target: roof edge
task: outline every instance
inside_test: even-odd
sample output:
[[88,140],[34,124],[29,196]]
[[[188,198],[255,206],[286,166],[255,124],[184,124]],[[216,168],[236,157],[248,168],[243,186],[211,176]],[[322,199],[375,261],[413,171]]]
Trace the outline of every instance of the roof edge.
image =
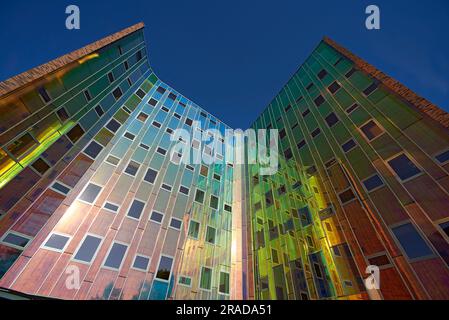
[[407,102],[410,106],[414,108],[426,117],[427,117],[437,122],[445,128],[449,130],[449,113],[448,113],[426,99],[420,96],[406,86],[381,71],[361,58],[351,52],[330,38],[326,36],[323,38],[323,42],[327,44],[354,63],[359,69],[367,73],[384,85],[387,88]]
[[23,86],[31,83],[43,77],[48,74],[52,73],[71,63],[100,49],[124,37],[141,29],[145,26],[143,22],[138,23],[113,34],[96,41],[72,52],[64,55],[34,68],[12,77],[4,81],[0,82],[0,97],[8,94],[18,89]]

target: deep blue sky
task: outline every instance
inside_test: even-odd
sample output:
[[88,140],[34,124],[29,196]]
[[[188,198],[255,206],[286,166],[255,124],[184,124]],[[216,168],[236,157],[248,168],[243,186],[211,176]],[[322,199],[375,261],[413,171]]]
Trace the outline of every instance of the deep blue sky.
[[[0,81],[8,78],[140,21],[146,23],[146,38],[149,49],[151,64],[160,78],[231,126],[237,128],[247,128],[266,106],[318,43],[323,35],[327,35],[417,92],[443,108],[449,111],[449,0],[416,1],[394,0],[264,1],[224,1],[204,0],[177,1],[161,0],[53,1],[35,1],[2,1],[0,7]],[[377,4],[381,10],[381,31],[369,31],[364,28],[365,8],[369,4]],[[65,6],[76,3],[81,9],[81,30],[71,31],[65,29]]]

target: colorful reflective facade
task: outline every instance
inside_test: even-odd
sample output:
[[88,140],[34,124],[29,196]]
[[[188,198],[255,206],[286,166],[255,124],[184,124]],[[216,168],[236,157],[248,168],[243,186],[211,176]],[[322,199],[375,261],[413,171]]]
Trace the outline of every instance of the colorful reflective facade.
[[[169,153],[174,142],[169,139],[175,129],[197,130],[216,129],[224,133],[225,125],[158,79],[149,66],[141,24],[101,41],[109,43],[97,49],[87,48],[88,54],[32,83],[2,97],[1,110],[2,167],[0,200],[2,212],[0,254],[0,286],[29,294],[67,299],[225,299],[229,298],[233,165],[177,165],[178,155]],[[80,277],[79,289],[70,274],[73,270]]]
[[[0,288],[29,295],[71,299],[449,299],[449,230],[449,115],[328,39],[324,39],[251,127],[257,129],[279,129],[279,169],[275,175],[261,176],[258,165],[235,165],[221,138],[212,149],[200,138],[217,130],[222,136],[229,127],[163,82],[154,74],[148,60],[142,24],[138,24],[32,70],[0,83]],[[183,164],[183,153],[171,153],[172,147],[181,143],[218,162]],[[364,284],[368,264],[380,268],[380,289],[367,291]],[[176,137],[176,129],[184,129],[189,135]]]
[[[249,210],[251,219],[255,299],[449,299],[449,293],[449,211],[449,137],[448,133],[449,117],[446,113],[330,40],[325,38],[254,123],[253,128],[271,128],[279,130],[280,171],[274,176],[259,176],[257,166],[249,166],[248,171]],[[363,279],[371,275],[365,272],[368,265],[378,266],[380,270],[380,290],[366,290]]]

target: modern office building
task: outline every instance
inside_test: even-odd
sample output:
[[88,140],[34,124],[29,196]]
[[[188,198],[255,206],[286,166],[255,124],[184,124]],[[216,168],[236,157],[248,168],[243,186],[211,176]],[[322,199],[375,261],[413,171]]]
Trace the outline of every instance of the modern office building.
[[[0,295],[70,299],[449,299],[449,115],[327,38],[323,40],[254,123],[252,129],[277,129],[279,133],[279,168],[274,175],[262,175],[258,164],[239,164],[234,161],[234,140],[225,140],[225,133],[231,128],[159,79],[150,68],[142,24],[138,24],[76,51],[0,83]],[[365,269],[370,265],[379,267],[379,287],[366,289],[364,282],[374,276]]]

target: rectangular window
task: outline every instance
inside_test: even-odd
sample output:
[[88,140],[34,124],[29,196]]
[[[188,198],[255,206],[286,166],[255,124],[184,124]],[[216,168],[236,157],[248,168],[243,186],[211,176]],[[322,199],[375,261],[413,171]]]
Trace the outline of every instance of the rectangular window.
[[168,96],[168,98],[174,101],[175,101],[177,96],[174,94],[170,92]]
[[372,83],[371,85],[366,88],[363,92],[365,96],[369,96],[372,93],[378,88],[378,84],[376,83]]
[[402,181],[409,179],[418,175],[422,172],[421,171],[409,158],[406,154],[401,154],[388,161],[388,163],[391,168],[397,175]]
[[95,159],[102,150],[103,148],[100,144],[95,141],[91,141],[89,145],[84,149],[84,153],[86,154],[93,159]]
[[370,265],[374,265],[379,267],[386,266],[390,266],[391,264],[391,263],[387,255],[383,254],[373,257],[368,257],[368,263],[369,261]]
[[62,122],[63,123],[65,123],[70,117],[65,108],[63,107],[59,109],[56,112],[57,115]]
[[209,167],[202,165],[200,169],[200,174],[203,176],[207,177],[208,175],[208,168]]
[[135,139],[135,135],[129,132],[125,132],[124,137],[132,141]]
[[337,116],[332,111],[332,113],[328,115],[325,119],[326,122],[329,127],[333,127],[335,124],[339,122],[339,120]]
[[200,288],[206,290],[211,290],[212,278],[212,269],[207,267],[202,267],[201,271],[200,284]]
[[279,132],[279,136],[281,140],[282,139],[286,137],[286,133],[285,129],[281,129]]
[[442,223],[439,225],[443,232],[449,237],[449,221],[447,222]]
[[70,191],[72,189],[58,182],[56,182],[52,185],[51,189],[53,189],[55,191],[64,195],[67,195]]
[[98,185],[91,183],[90,182],[81,194],[79,198],[79,200],[89,203],[94,203],[100,193],[102,189],[102,187]]
[[309,207],[307,206],[306,206],[299,209],[298,210],[298,214],[300,218],[302,226],[305,227],[313,223],[312,218]]
[[211,195],[210,200],[210,207],[214,209],[218,209],[218,197],[217,197],[213,195]]
[[148,116],[146,113],[141,112],[137,117],[137,119],[143,122],[145,122],[147,120]]
[[157,92],[161,94],[164,94],[166,91],[166,89],[160,86],[157,88]]
[[167,113],[169,112],[169,109],[167,107],[163,106],[162,105],[161,110]]
[[71,140],[72,143],[76,143],[82,136],[85,132],[81,127],[79,124],[75,126],[67,133],[67,137]]
[[318,74],[318,78],[321,80],[325,78],[328,74],[328,72],[324,69],[322,69]]
[[305,140],[301,140],[297,145],[298,149],[299,150],[306,145],[306,141]]
[[354,198],[355,200],[355,196],[352,190],[353,189],[349,189],[339,194],[339,197],[342,203],[343,204],[344,204],[353,200]]
[[191,126],[193,122],[191,119],[187,118],[186,117],[185,123],[186,125]]
[[363,181],[363,183],[367,191],[369,192],[380,187],[381,186],[383,186],[383,181],[377,174]]
[[43,247],[46,248],[61,252],[65,249],[67,244],[70,239],[70,237],[68,236],[55,233],[52,233],[48,238]]
[[136,255],[133,264],[133,268],[136,269],[141,270],[146,272],[148,269],[148,267],[150,260],[148,257],[140,255]]
[[356,103],[354,103],[354,104],[350,106],[350,107],[346,109],[346,113],[349,114],[350,114],[358,108],[360,106]]
[[220,293],[225,294],[229,294],[229,283],[230,277],[229,273],[225,272],[220,272],[219,292]]
[[293,156],[293,154],[290,148],[288,148],[288,149],[284,151],[284,155],[286,159],[286,160],[290,160]]
[[144,180],[145,181],[150,183],[153,184],[157,176],[158,172],[150,168],[149,167],[145,175]]
[[104,263],[104,266],[108,268],[116,269],[120,269],[121,266],[125,255],[127,251],[128,247],[127,245],[115,242],[112,245],[108,255]]
[[154,127],[159,128],[161,127],[161,124],[159,122],[155,121],[153,121],[152,124]]
[[145,206],[145,203],[136,199],[135,198],[129,210],[128,211],[127,216],[136,219],[140,219],[142,213]]
[[145,150],[149,150],[150,148],[150,147],[142,143],[138,146],[144,149]]
[[136,95],[141,99],[143,99],[145,96],[145,92],[143,90],[139,89],[136,91]]
[[189,188],[188,188],[184,186],[180,186],[179,191],[181,193],[185,195],[188,195],[189,193]]
[[88,263],[90,263],[94,257],[102,241],[102,239],[98,237],[91,235],[87,235],[75,255],[74,258],[76,260]]
[[227,204],[224,205],[224,210],[228,212],[232,212],[232,206],[231,206]]
[[317,136],[321,133],[321,130],[318,128],[316,128],[311,134],[312,138],[316,137]]
[[449,150],[444,152],[443,152],[439,154],[436,156],[435,157],[438,162],[442,164],[444,164],[448,162],[449,160]]
[[131,114],[132,112],[128,107],[124,106],[122,106],[122,108],[127,114]]
[[341,87],[339,83],[336,81],[334,81],[330,86],[329,84],[328,89],[331,94],[335,94]]
[[121,124],[117,121],[115,119],[111,119],[106,126],[106,128],[110,130],[111,132],[115,133],[120,128]]
[[334,255],[339,257],[340,255],[341,257],[341,253],[338,246],[333,246],[332,248]]
[[39,174],[44,175],[46,171],[47,172],[50,167],[42,158],[39,158],[30,166],[34,169],[35,169]]
[[114,92],[112,92],[115,99],[118,100],[119,100],[122,95],[123,95],[122,91],[118,86],[117,88],[112,91]]
[[305,118],[309,113],[310,115],[310,110],[308,109],[306,110],[302,113],[302,117]]
[[171,192],[172,188],[171,186],[166,184],[162,184],[161,188],[167,191]]
[[150,105],[154,107],[155,106],[156,106],[158,101],[152,98],[151,98],[148,103]]
[[158,153],[165,156],[166,154],[166,150],[160,147],[158,147],[156,151]]
[[204,191],[197,189],[196,192],[195,197],[195,201],[201,203],[205,202],[204,201],[204,197],[205,195]]
[[100,105],[98,105],[95,107],[95,111],[100,118],[104,113],[104,111]]
[[140,164],[132,160],[131,160],[126,168],[124,172],[132,176],[135,176],[139,170]]
[[155,211],[153,211],[150,218],[151,220],[157,222],[157,223],[161,223],[163,219],[163,214],[159,212]]
[[198,239],[199,235],[200,223],[192,220],[190,220],[189,227],[188,236],[195,239]]
[[24,236],[16,233],[10,232],[8,232],[3,238],[1,242],[5,243],[6,244],[11,245],[15,247],[17,247],[21,249],[26,247],[30,240],[30,238]]
[[129,65],[128,61],[124,61],[124,64],[123,62],[125,70],[128,70],[129,69]]
[[92,97],[89,91],[90,90],[86,90],[85,89],[84,94],[85,97],[88,102],[93,99],[92,98]]
[[277,264],[279,263],[279,259],[277,251],[278,250],[272,249],[272,259],[273,263]]
[[200,141],[199,141],[195,139],[192,141],[192,147],[195,149],[199,149],[201,145]]
[[325,101],[324,97],[321,95],[320,95],[316,98],[315,98],[314,102],[317,107],[321,106]]
[[112,72],[109,72],[107,76],[108,76],[108,79],[110,83],[114,82],[115,78],[114,80],[114,76]]
[[49,95],[47,90],[42,86],[40,88],[39,86],[37,90],[40,96],[45,103],[49,103],[51,100],[51,99],[50,95]]
[[311,83],[305,88],[309,91],[315,86],[313,85],[315,84]]
[[191,278],[189,277],[183,276],[179,276],[178,283],[180,285],[184,286],[191,287]]
[[408,223],[392,228],[393,233],[398,240],[401,246],[409,259],[414,259],[424,257],[433,256],[433,251],[429,247],[420,234],[416,229],[411,223]]
[[216,238],[216,229],[210,226],[207,226],[206,234],[206,238],[205,241],[211,244],[215,244]]
[[266,206],[268,207],[272,205],[273,205],[273,197],[271,189],[270,191],[266,192],[265,194],[265,198]]
[[161,256],[161,257],[157,271],[156,276],[157,279],[165,280],[167,281],[170,279],[171,271],[173,260],[172,258],[165,256]]
[[137,62],[141,60],[142,60],[143,56],[142,57],[142,53],[140,49],[135,55],[136,59]]
[[354,68],[353,68],[345,74],[346,79],[347,78],[350,78],[357,70]]
[[115,166],[119,165],[120,159],[114,156],[111,155],[110,154],[106,160],[106,162]]
[[351,150],[356,147],[356,144],[354,140],[352,139],[350,140],[344,144],[342,146],[342,150],[346,153],[350,151]]
[[384,133],[383,129],[379,127],[375,121],[374,120],[370,120],[365,124],[360,127],[360,129],[368,141],[371,141],[379,136]]
[[174,218],[172,218],[170,222],[170,227],[171,227],[177,230],[180,230],[182,225],[182,221],[178,219]]
[[111,211],[115,213],[118,212],[119,208],[119,206],[109,202],[106,202],[103,207],[105,209],[109,211]]

